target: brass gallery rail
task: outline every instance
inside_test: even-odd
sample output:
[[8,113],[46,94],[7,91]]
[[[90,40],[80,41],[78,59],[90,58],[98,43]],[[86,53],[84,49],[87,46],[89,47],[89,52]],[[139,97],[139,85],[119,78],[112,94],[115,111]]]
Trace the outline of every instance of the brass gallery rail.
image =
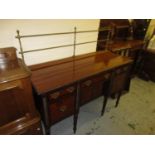
[[[108,43],[110,36],[111,32],[111,28],[110,27],[106,27],[96,30],[91,30],[81,31],[77,31],[77,29],[78,28],[74,27],[74,31],[67,32],[55,33],[42,34],[26,35],[20,35],[20,31],[18,29],[17,32],[17,36],[14,38],[17,38],[19,42],[20,48],[20,52],[19,52],[21,55],[24,62],[24,55],[25,53],[41,51],[52,49],[68,47],[72,47],[73,45],[73,57],[75,56],[76,50],[76,46],[86,44],[98,42],[106,42],[106,44]],[[21,38],[39,37],[51,36],[58,35],[69,35],[67,34],[72,34],[74,35],[74,39],[72,44],[62,45],[50,47],[35,49],[27,50],[23,50],[23,48]],[[99,40],[88,41],[86,42],[76,43],[76,35],[82,33],[88,33],[99,32],[102,31],[107,32],[107,37],[105,39]]]

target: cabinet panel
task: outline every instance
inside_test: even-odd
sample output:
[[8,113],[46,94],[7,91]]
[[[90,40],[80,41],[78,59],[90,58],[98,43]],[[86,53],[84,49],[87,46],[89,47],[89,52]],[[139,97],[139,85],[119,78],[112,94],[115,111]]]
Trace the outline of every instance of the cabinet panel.
[[103,95],[103,86],[106,80],[109,78],[110,74],[111,73],[103,73],[101,74],[100,74],[94,77],[93,82],[93,97],[94,99],[98,97]]
[[91,100],[93,97],[93,79],[88,79],[86,80],[81,83],[80,92],[80,104],[82,105],[87,102]]
[[[1,126],[15,120],[25,116],[26,113],[31,113],[33,117],[34,114],[35,116],[35,111],[36,111],[34,106],[33,99],[31,92],[31,88],[29,79],[25,78],[27,79],[18,80],[20,81],[17,80],[13,82],[8,82],[0,85],[1,88],[6,86],[6,89],[0,91],[0,115],[1,113],[0,126]],[[19,84],[20,82],[20,85],[18,85],[17,84]],[[14,85],[12,84],[16,84],[17,85]]]
[[8,48],[0,48],[0,63],[1,61],[0,68],[0,120],[0,134],[23,134],[27,132],[29,134],[36,134],[39,132],[31,129],[35,128],[35,124],[40,122],[40,118],[34,105],[34,103],[30,78],[30,71],[25,66],[21,60],[16,57],[16,50],[13,46]]
[[128,88],[130,80],[130,74],[129,76],[130,68],[132,66],[126,66],[124,67],[123,67],[116,69],[114,78],[113,78],[111,90],[110,89],[111,93],[112,94],[117,93],[123,90],[127,90],[130,88]]

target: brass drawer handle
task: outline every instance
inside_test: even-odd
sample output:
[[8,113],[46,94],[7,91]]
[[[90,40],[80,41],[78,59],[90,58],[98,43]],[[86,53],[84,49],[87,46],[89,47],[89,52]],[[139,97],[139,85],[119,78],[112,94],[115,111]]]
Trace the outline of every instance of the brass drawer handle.
[[93,81],[89,80],[85,82],[84,85],[89,86],[93,83],[91,82]]
[[75,89],[74,87],[70,87],[66,89],[68,91],[66,92],[73,93]]
[[68,109],[67,108],[66,106],[61,106],[59,110],[61,111],[59,112],[64,112]]
[[50,95],[51,99],[56,99],[60,96],[60,92],[56,92]]

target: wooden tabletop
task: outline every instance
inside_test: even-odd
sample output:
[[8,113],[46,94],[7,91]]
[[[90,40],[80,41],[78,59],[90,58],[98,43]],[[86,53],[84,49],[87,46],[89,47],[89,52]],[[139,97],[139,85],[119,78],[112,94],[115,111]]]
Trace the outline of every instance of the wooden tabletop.
[[112,53],[108,51],[104,51],[100,52],[96,52],[79,56],[74,57],[76,58],[69,58],[51,62],[39,65],[37,69],[37,65],[29,67],[32,71],[32,78],[31,78],[33,86],[39,95],[59,88],[73,83],[81,80],[96,74],[99,73],[109,70],[122,65],[127,64],[132,62],[132,60],[126,57],[119,56]]

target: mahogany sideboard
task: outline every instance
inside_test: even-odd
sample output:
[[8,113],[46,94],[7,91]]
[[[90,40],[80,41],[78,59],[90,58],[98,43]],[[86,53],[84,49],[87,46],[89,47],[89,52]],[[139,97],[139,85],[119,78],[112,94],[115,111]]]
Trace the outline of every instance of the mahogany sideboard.
[[13,134],[22,134],[27,135],[42,134],[42,131],[40,117],[35,107],[32,91],[32,89],[30,77],[31,74],[27,67],[23,64],[21,60],[16,58],[16,49],[12,47],[8,48],[0,48],[0,135]]
[[[76,133],[78,115],[80,107],[81,106],[91,100],[102,95],[107,91],[107,87],[102,87],[107,85],[105,84],[111,79],[111,75],[116,71],[117,75],[113,80],[113,89],[115,93],[119,89],[123,80],[125,77],[123,73],[129,72],[132,64],[132,60],[126,57],[121,56],[114,54],[109,51],[102,51],[100,52],[96,52],[73,57],[55,61],[48,62],[36,65],[30,66],[29,67],[32,72],[32,76],[31,79],[34,91],[34,94],[36,101],[37,106],[42,116],[43,121],[45,125],[46,134],[50,134],[50,129],[51,125],[64,119],[69,116],[74,115],[73,120],[73,129]],[[130,78],[128,75],[128,81],[125,89],[129,87]]]

